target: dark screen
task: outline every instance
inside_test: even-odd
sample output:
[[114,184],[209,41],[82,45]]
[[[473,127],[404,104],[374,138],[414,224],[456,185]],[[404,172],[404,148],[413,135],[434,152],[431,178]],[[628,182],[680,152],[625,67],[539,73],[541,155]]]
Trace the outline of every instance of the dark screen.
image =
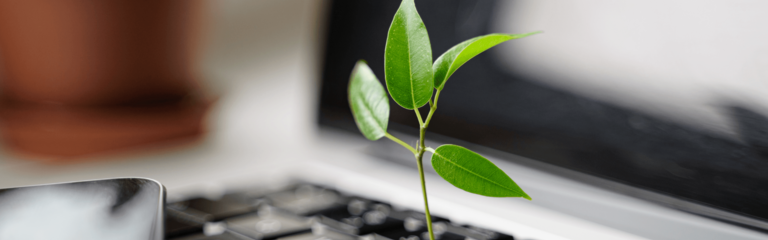
[[162,207],[164,203],[164,191],[162,186],[155,181],[131,178],[133,179],[115,179],[36,186],[0,190],[0,239],[60,239],[99,240],[103,239],[136,240],[162,240]]
[[[715,136],[699,130],[606,102],[597,101],[541,84],[530,76],[503,70],[492,56],[493,49],[467,62],[451,77],[440,97],[439,106],[428,131],[526,157],[554,166],[571,170],[678,199],[685,203],[722,210],[756,220],[758,224],[740,223],[763,229],[768,215],[768,161],[768,135],[764,129],[768,124],[768,118],[741,106],[722,106],[723,110],[733,121],[745,141],[736,141]],[[383,84],[384,49],[388,27],[400,1],[333,1],[327,35],[319,120],[322,124],[357,131],[351,117],[346,94],[350,71],[358,59],[365,59]],[[415,3],[428,30],[435,58],[455,44],[475,36],[490,33],[491,18],[498,1],[421,0]],[[402,126],[416,128],[417,124],[412,111],[403,109],[391,101],[390,127]]]

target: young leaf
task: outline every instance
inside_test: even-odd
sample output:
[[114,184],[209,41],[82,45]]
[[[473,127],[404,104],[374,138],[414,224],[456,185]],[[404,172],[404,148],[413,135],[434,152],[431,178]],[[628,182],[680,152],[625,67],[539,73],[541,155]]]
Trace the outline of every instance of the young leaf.
[[433,66],[434,78],[434,89],[442,90],[448,78],[461,66],[472,58],[490,48],[508,40],[520,38],[539,33],[537,32],[531,32],[533,33],[519,34],[490,34],[473,38],[465,41],[456,45],[441,55],[435,62]]
[[431,97],[433,90],[432,55],[430,43],[426,29],[415,7],[414,0],[403,0],[393,19],[388,33],[385,51],[385,78],[388,90],[395,102],[404,108],[409,109],[419,108],[427,103]]
[[357,63],[352,72],[348,92],[350,105],[356,124],[365,137],[371,140],[376,140],[386,135],[389,115],[389,102],[383,87],[375,75],[364,61],[360,59]]
[[513,180],[494,164],[480,155],[465,148],[460,146],[447,144],[439,147],[435,150],[432,156],[432,163],[433,167],[440,176],[447,181],[457,187],[468,192],[491,197],[521,197],[532,200]]

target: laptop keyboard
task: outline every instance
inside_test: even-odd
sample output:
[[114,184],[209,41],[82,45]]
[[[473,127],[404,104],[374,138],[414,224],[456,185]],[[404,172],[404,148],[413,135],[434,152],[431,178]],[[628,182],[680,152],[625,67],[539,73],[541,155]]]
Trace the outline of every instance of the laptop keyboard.
[[[289,240],[428,240],[425,214],[419,211],[404,209],[396,209],[386,203],[341,193],[332,189],[311,185],[296,185],[277,191],[244,191],[227,194],[216,200],[197,198],[166,204],[165,239],[180,240],[268,240],[274,239]],[[449,220],[432,215],[435,238],[441,240],[514,240],[512,236],[474,226],[453,224]]]

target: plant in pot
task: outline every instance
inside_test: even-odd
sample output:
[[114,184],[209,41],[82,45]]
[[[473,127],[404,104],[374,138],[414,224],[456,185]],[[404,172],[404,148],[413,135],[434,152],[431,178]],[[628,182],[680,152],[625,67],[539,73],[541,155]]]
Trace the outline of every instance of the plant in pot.
[[[406,109],[414,111],[419,124],[419,139],[416,146],[411,146],[387,132],[389,113],[389,102],[383,86],[364,60],[358,61],[352,72],[348,90],[349,103],[356,123],[363,135],[370,140],[376,140],[385,137],[401,145],[414,154],[420,175],[427,225],[430,239],[435,240],[427,197],[422,159],[426,151],[432,152],[431,165],[441,177],[456,187],[471,193],[492,197],[520,197],[531,200],[530,196],[524,191],[506,174],[494,164],[482,156],[464,147],[448,144],[440,146],[435,149],[425,146],[425,133],[437,108],[440,94],[450,76],[461,66],[475,56],[494,46],[506,41],[536,34],[537,32],[522,34],[490,34],[469,39],[452,47],[432,62],[432,51],[426,28],[417,11],[413,0],[403,0],[396,13],[389,29],[385,50],[385,81],[389,94],[396,103]],[[418,109],[425,106],[429,106],[429,114],[423,118]]]
[[67,0],[29,0],[25,1],[0,1],[0,144],[20,157],[45,160],[58,163],[77,161],[120,152],[192,143],[205,133],[204,118],[212,101],[198,86],[194,62],[198,47],[198,39],[204,20],[205,2],[198,0],[136,1]]

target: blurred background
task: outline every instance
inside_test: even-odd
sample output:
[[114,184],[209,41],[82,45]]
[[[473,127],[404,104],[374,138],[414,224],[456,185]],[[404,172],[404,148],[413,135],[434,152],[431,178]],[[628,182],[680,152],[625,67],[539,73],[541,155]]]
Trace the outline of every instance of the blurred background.
[[[240,161],[267,162],[279,155],[282,162],[293,159],[304,151],[296,151],[311,142],[316,128],[316,103],[320,49],[326,1],[234,1],[182,1],[136,2],[59,1],[0,2],[0,48],[2,63],[2,123],[3,145],[0,155],[0,185],[4,187],[71,180],[131,175],[154,177],[173,189],[174,175],[193,176],[216,174],[238,175],[232,172],[202,171]],[[169,165],[185,166],[183,172],[168,172]],[[293,154],[284,154],[289,148]]]
[[[227,0],[223,1],[175,0],[146,2],[69,0],[52,1],[38,0],[21,1],[0,0],[0,187],[126,176],[151,177],[163,183],[172,195],[204,191],[214,195],[232,186],[283,181],[287,172],[297,175],[321,171],[305,164],[317,160],[364,169],[379,166],[363,160],[359,156],[412,167],[412,156],[381,141],[370,143],[360,137],[350,116],[346,93],[350,69],[358,59],[366,59],[379,79],[383,80],[383,52],[387,30],[400,1]],[[542,34],[505,43],[473,59],[454,74],[441,95],[440,108],[429,130],[436,142],[466,143],[499,160],[536,169],[568,180],[560,182],[525,174],[536,171],[521,167],[513,178],[541,198],[530,203],[627,231],[665,225],[654,220],[617,222],[623,215],[612,215],[613,210],[639,213],[631,204],[606,201],[591,205],[568,198],[583,193],[569,183],[587,183],[619,193],[758,230],[768,229],[768,173],[768,55],[767,2],[754,0],[724,1],[659,1],[421,0],[415,1],[431,37],[434,58],[460,41],[491,32],[520,33],[543,30]],[[390,128],[394,133],[414,132],[414,114],[392,105]],[[676,232],[670,224],[665,234]]]

